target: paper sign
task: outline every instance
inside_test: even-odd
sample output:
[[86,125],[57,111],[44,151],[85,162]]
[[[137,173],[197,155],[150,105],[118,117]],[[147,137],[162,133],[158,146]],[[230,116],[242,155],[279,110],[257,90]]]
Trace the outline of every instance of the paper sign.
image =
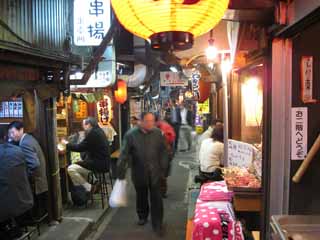
[[291,159],[294,160],[301,160],[305,158],[307,154],[307,149],[308,127],[308,110],[305,106],[301,108],[292,108],[292,124],[291,129],[292,127],[291,134]]
[[252,163],[254,154],[254,149],[252,145],[250,144],[234,140],[229,139],[228,142],[228,166],[232,166],[249,168]]
[[169,71],[167,72],[160,72],[161,87],[162,86],[167,86],[171,87],[180,86],[186,86],[188,85],[188,81],[181,78],[180,77],[179,73]]
[[303,56],[301,60],[301,97],[303,102],[306,103],[312,103],[317,101],[314,99],[313,98],[313,57],[311,56]]

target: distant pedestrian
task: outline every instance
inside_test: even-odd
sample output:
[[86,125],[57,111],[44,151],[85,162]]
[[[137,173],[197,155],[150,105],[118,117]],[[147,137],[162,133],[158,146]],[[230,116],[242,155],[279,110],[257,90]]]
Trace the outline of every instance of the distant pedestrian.
[[179,106],[177,104],[175,99],[173,99],[174,100],[171,100],[170,116],[171,115],[170,123],[173,127],[175,131],[176,135],[176,138],[174,144],[174,151],[176,152],[178,148],[179,135],[180,131],[181,123],[181,114]]
[[118,172],[118,179],[124,179],[130,160],[132,179],[136,192],[136,201],[137,213],[139,218],[138,225],[146,225],[149,213],[149,201],[148,196],[150,196],[152,228],[160,237],[163,233],[162,223],[163,225],[163,204],[160,187],[161,185],[161,181],[167,172],[168,166],[168,156],[166,148],[165,138],[159,129],[155,128],[155,117],[153,113],[143,113],[140,126],[132,129],[127,132],[124,138],[119,159]]
[[159,115],[156,118],[156,125],[162,132],[166,140],[166,144],[168,153],[169,161],[169,166],[168,170],[165,175],[161,182],[161,190],[163,198],[167,198],[167,179],[170,173],[171,165],[174,155],[174,144],[176,136],[175,132],[173,128],[169,123],[164,120],[161,120]]

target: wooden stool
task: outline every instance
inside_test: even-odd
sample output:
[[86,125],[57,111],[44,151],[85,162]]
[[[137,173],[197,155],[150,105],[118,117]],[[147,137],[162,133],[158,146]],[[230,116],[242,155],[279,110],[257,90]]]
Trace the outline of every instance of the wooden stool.
[[[105,196],[108,200],[109,198],[108,184],[112,185],[111,186],[111,190],[113,187],[113,183],[112,176],[110,172],[99,172],[93,171],[89,173],[88,178],[88,182],[92,184],[96,184],[98,184],[100,187],[99,191],[101,203],[102,205],[102,209],[104,209],[104,204]],[[92,203],[94,201],[93,194],[91,195],[91,199]],[[110,182],[107,181],[107,179],[106,175],[108,175],[109,179]],[[94,183],[93,181],[94,177],[96,178],[96,182]]]

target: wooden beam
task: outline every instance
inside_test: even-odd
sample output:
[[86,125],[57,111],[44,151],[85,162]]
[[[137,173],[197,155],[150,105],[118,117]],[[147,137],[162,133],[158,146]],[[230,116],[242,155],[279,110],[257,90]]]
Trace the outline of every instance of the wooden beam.
[[231,0],[229,4],[229,9],[261,9],[270,8],[274,7],[275,3],[275,1],[273,0]]

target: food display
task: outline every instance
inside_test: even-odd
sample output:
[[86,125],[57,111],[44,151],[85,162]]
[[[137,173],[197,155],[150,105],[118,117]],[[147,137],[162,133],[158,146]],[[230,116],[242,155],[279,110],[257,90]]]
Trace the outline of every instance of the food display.
[[246,168],[234,167],[223,168],[223,172],[225,180],[226,181],[229,188],[260,188],[261,186],[261,182],[254,174],[249,172]]

